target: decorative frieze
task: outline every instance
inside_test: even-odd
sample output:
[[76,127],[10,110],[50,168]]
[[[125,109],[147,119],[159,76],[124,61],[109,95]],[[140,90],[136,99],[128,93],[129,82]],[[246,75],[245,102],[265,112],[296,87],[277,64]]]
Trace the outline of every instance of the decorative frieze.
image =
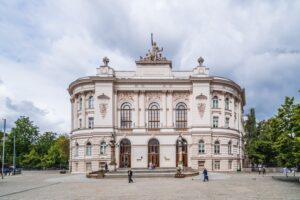
[[118,102],[128,101],[132,101],[133,103],[134,99],[134,92],[118,92]]
[[173,102],[183,101],[188,102],[189,102],[190,93],[188,92],[174,92],[173,95]]
[[152,102],[161,102],[162,94],[163,93],[157,92],[147,92],[146,95],[146,99],[147,103]]

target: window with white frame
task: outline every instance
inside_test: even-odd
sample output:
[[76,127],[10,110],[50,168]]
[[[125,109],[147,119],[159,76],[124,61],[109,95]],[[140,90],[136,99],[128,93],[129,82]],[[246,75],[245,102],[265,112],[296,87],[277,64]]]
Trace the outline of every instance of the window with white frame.
[[228,169],[232,169],[232,160],[229,160],[228,163]]
[[225,128],[229,128],[229,119],[230,121],[229,117],[226,117],[225,120]]
[[214,153],[216,154],[220,154],[220,142],[219,141],[215,141],[214,146]]
[[100,155],[105,155],[106,153],[106,148],[107,146],[105,141],[102,141],[100,144]]
[[219,107],[218,105],[219,101],[218,103],[218,98],[219,97],[215,96],[213,98],[213,108],[218,108]]
[[82,109],[82,105],[83,101],[81,97],[80,96],[78,103],[78,110],[81,111]]
[[187,128],[187,108],[186,104],[182,103],[178,103],[176,106],[175,112],[176,118],[176,128]]
[[214,169],[216,170],[220,170],[220,161],[214,161]]
[[148,128],[159,128],[160,126],[160,112],[159,105],[157,103],[153,103],[149,105],[148,114]]
[[213,118],[213,127],[216,128],[218,127],[219,117],[215,116]]
[[80,117],[79,122],[79,128],[82,128],[82,119]]
[[204,154],[205,152],[205,144],[203,140],[200,140],[198,146],[199,144],[198,148],[199,146],[198,151],[199,154]]
[[228,110],[229,110],[229,98],[226,98],[225,101],[225,109]]
[[93,109],[94,107],[94,97],[92,96],[90,96],[88,100],[88,107],[89,109]]
[[232,153],[232,144],[230,140],[228,143],[228,154],[231,155]]
[[127,103],[123,103],[121,107],[121,128],[131,128],[132,126],[132,111],[131,104]]
[[93,128],[94,126],[94,117],[89,117],[88,120],[88,128]]
[[77,142],[75,145],[75,151],[74,156],[77,157],[78,156],[79,148],[79,144]]
[[91,156],[92,154],[92,146],[90,142],[89,141],[86,145],[86,154],[87,156]]

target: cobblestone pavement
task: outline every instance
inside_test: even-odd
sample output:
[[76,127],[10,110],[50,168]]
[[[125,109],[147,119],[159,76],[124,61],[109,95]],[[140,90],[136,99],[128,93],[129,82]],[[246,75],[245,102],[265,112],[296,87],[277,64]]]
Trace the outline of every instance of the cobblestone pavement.
[[0,181],[0,199],[46,199],[99,199],[111,200],[120,199],[125,200],[129,199],[156,200],[160,199],[165,200],[173,200],[182,199],[186,200],[193,199],[210,199],[219,200],[248,199],[254,200],[261,199],[269,199],[275,200],[279,199],[290,200],[300,200],[300,184],[273,180],[271,176],[276,174],[269,174],[264,177],[258,174],[236,173],[210,173],[210,181],[204,183],[200,177],[190,177],[182,179],[168,178],[140,178],[134,179],[134,183],[129,184],[126,179],[88,179],[83,175],[72,175],[68,174],[62,175],[57,172],[25,172],[21,175],[5,177],[5,179]]

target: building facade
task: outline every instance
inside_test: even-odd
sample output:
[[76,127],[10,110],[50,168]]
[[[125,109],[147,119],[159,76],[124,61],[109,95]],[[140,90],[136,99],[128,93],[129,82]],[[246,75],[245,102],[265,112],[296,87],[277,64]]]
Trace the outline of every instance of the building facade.
[[101,169],[107,164],[111,169],[128,167],[137,168],[148,168],[150,163],[160,168],[189,167],[196,169],[201,169],[205,167],[209,170],[218,171],[235,171],[242,168],[243,153],[243,107],[245,103],[245,91],[237,84],[229,79],[209,75],[209,69],[203,65],[204,60],[200,57],[197,66],[190,71],[173,71],[171,62],[162,56],[162,52],[152,40],[152,47],[145,56],[136,61],[136,71],[115,71],[109,64],[109,58],[103,58],[104,65],[97,68],[97,75],[80,78],[70,84],[68,89],[71,101],[72,113],[70,152],[70,169],[72,173],[84,173]]

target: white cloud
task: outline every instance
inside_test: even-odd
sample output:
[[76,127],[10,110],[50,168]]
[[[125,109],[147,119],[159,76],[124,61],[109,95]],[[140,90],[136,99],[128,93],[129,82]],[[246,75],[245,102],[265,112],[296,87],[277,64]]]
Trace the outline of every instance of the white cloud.
[[[190,70],[197,65],[197,57],[203,56],[206,64],[211,70],[211,75],[225,76],[232,79],[246,88],[247,100],[247,107],[257,107],[256,113],[262,118],[270,116],[283,101],[283,96],[298,96],[299,81],[297,76],[300,72],[298,65],[300,58],[300,41],[299,37],[300,27],[298,20],[300,16],[300,1],[294,1],[193,1],[183,2],[178,0],[172,1],[70,1],[59,1],[18,2],[10,1],[0,3],[1,18],[0,23],[0,107],[1,111],[0,115],[17,117],[21,107],[26,106],[41,110],[44,114],[35,115],[29,112],[23,111],[24,115],[29,114],[38,122],[42,130],[52,129],[58,132],[68,132],[70,128],[70,109],[69,96],[66,90],[70,82],[82,76],[95,75],[96,69],[101,63],[102,57],[107,56],[111,59],[110,65],[119,70],[134,70],[134,60],[145,53],[149,47],[150,32],[153,32],[158,45],[163,46],[165,55],[172,60],[175,69]],[[16,105],[16,109],[10,108],[5,102],[9,98],[12,105]],[[264,105],[271,98],[272,102]]]

